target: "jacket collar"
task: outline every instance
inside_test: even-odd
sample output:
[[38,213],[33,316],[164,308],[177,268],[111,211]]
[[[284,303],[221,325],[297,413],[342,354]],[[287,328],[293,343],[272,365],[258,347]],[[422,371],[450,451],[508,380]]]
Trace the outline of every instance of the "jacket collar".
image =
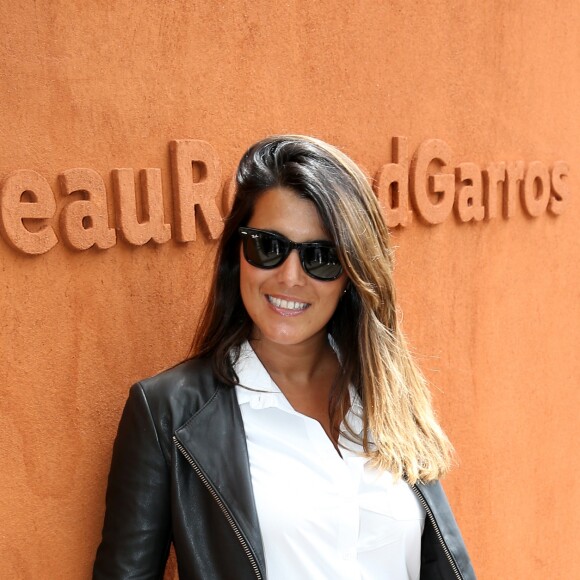
[[216,391],[206,404],[183,425],[175,431],[175,436],[191,457],[222,501],[250,548],[265,577],[265,563],[263,547],[252,487],[246,439],[241,415],[234,388],[218,385]]

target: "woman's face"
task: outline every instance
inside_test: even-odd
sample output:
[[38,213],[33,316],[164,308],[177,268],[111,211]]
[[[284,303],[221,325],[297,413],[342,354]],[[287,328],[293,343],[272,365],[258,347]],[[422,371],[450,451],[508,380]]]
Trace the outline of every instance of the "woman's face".
[[[344,272],[338,279],[331,281],[316,280],[304,272],[297,250],[293,250],[280,266],[267,270],[253,266],[246,261],[240,244],[240,290],[244,305],[254,324],[253,338],[261,340],[261,349],[269,345],[317,345],[319,341],[326,341],[326,326],[333,314],[347,282]],[[315,207],[311,201],[300,198],[291,190],[283,188],[273,188],[263,193],[255,204],[253,216],[246,226],[276,232],[295,242],[331,240],[324,231]]]

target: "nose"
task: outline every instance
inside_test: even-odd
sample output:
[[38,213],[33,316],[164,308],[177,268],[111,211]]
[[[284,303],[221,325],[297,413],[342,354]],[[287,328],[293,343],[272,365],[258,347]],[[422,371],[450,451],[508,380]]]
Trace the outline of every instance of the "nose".
[[276,270],[277,277],[278,281],[288,286],[301,286],[305,284],[306,280],[306,274],[303,269],[298,251],[294,249],[290,253],[286,259]]

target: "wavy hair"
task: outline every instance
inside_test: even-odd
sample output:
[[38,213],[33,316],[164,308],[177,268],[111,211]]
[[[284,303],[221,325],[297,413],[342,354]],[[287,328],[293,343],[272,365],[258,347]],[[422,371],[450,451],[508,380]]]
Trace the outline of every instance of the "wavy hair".
[[[342,372],[332,388],[329,404],[331,425],[340,424],[350,404],[349,385],[354,387],[362,402],[364,427],[361,440],[365,453],[377,468],[389,470],[395,478],[403,477],[410,483],[431,481],[440,478],[451,467],[452,447],[435,416],[425,378],[411,355],[397,318],[395,289],[393,281],[393,258],[387,229],[377,200],[365,175],[351,159],[335,147],[312,137],[293,135],[271,136],[253,145],[242,157],[236,175],[236,194],[218,246],[212,287],[193,341],[191,357],[209,357],[215,375],[229,386],[238,382],[233,367],[243,342],[250,338],[252,323],[243,305],[239,287],[239,244],[238,227],[248,224],[258,197],[270,188],[286,187],[315,205],[324,229],[336,245],[340,260],[349,280],[346,292],[327,326],[341,356]],[[353,439],[358,437],[347,424],[347,435]]]

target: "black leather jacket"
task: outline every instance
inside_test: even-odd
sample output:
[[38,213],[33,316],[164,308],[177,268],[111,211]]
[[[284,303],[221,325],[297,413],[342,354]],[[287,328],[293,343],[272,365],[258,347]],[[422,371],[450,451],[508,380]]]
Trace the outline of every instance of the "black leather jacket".
[[[124,410],[115,442],[106,498],[106,512],[102,540],[97,553],[93,579],[162,579],[170,545],[174,545],[181,580],[253,580],[266,578],[264,554],[254,500],[243,423],[234,389],[217,382],[208,363],[202,360],[191,360],[133,386]],[[421,547],[421,580],[473,580],[475,576],[461,536],[440,483],[412,487],[428,512]]]

